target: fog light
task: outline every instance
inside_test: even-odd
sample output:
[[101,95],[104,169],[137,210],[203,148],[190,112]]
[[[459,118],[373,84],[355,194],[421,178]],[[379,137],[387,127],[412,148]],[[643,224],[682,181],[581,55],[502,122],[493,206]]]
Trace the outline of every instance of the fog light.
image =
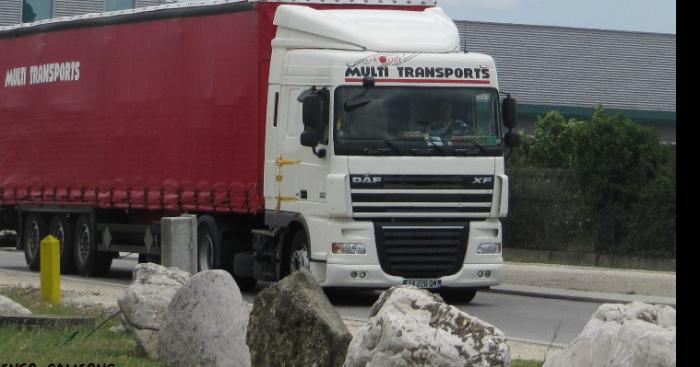
[[486,270],[485,275],[487,278],[491,277],[491,272],[489,271],[487,271]]
[[479,271],[478,270],[477,275],[479,278],[483,277],[484,274],[483,271]]
[[366,272],[360,272],[359,275],[359,277],[363,279],[367,276]]
[[350,274],[351,278],[357,278],[358,274],[357,272],[353,271]]
[[496,254],[500,254],[502,250],[502,246],[500,242],[491,242],[487,243],[480,243],[477,248],[477,252],[476,250],[477,255],[484,255],[488,254],[491,255]]
[[332,243],[332,254],[365,254],[366,250],[365,245],[361,243]]

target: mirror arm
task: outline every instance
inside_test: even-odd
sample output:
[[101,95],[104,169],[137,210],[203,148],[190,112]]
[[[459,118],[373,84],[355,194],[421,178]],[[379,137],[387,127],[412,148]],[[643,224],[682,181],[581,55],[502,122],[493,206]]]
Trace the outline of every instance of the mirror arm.
[[316,150],[316,146],[312,147],[312,152],[319,158],[324,158],[326,155],[326,149],[322,149]]

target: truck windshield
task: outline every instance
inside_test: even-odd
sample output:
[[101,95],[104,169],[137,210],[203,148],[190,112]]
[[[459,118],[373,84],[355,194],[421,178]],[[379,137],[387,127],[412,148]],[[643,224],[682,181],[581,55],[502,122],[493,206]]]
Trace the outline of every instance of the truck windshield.
[[447,155],[453,156],[468,155],[497,156],[503,154],[502,141],[500,132],[498,95],[496,90],[483,88],[381,87],[341,86],[335,92],[334,141],[336,155]]

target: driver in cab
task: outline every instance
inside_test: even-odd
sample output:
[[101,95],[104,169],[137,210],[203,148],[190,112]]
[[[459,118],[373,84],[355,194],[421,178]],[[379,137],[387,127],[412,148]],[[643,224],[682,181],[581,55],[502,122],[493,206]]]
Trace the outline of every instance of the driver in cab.
[[427,133],[430,136],[437,136],[444,137],[468,135],[474,133],[473,129],[463,120],[457,119],[453,116],[452,104],[448,100],[443,100],[437,103],[437,118],[428,126]]

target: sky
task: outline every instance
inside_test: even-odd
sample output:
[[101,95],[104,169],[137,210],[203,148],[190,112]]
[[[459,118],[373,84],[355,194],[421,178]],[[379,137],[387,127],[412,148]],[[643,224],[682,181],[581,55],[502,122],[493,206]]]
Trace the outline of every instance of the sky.
[[676,34],[676,0],[671,0],[437,0],[438,5],[453,19],[458,20],[484,21],[491,22],[562,26],[572,27]]

